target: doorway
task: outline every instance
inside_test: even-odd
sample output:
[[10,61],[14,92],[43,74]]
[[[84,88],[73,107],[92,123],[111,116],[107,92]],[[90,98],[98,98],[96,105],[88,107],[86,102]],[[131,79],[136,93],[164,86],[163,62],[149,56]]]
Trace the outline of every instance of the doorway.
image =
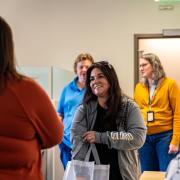
[[139,81],[139,59],[140,53],[145,52],[150,52],[155,54],[159,57],[161,61],[167,76],[175,80],[176,80],[177,84],[180,85],[180,35],[177,35],[165,36],[162,34],[135,34],[134,37],[134,87]]

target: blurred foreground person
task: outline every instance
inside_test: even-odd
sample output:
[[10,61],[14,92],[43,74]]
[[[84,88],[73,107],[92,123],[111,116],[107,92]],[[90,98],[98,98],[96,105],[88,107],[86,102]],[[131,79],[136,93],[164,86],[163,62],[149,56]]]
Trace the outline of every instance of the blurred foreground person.
[[16,69],[14,53],[14,48],[12,32],[10,27],[1,16],[0,19],[0,180],[42,180],[43,176],[41,170],[41,149],[49,148],[57,144],[62,140],[63,132],[63,125],[46,92],[32,79],[18,73]]

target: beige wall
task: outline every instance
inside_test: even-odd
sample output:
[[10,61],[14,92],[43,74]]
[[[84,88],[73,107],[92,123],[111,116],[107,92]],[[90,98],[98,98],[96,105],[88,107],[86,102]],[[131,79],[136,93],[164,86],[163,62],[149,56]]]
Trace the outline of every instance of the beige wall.
[[173,11],[159,11],[157,3],[152,0],[5,0],[0,0],[0,10],[1,14],[10,24],[13,30],[16,49],[16,54],[19,65],[48,66],[50,65],[59,66],[66,69],[71,70],[73,61],[76,55],[81,52],[88,52],[92,54],[96,60],[109,59],[111,63],[115,66],[122,88],[127,94],[132,95],[133,91],[134,74],[133,69],[134,58],[133,51],[133,37],[134,33],[161,33],[162,29],[175,28],[180,28],[180,23],[179,19],[180,15],[180,4],[176,5]]

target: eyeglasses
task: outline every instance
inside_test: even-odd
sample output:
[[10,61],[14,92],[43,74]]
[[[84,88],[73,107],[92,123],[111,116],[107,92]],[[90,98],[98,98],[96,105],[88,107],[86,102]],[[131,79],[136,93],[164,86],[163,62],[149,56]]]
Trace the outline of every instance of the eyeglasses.
[[150,64],[148,63],[142,63],[144,64],[140,64],[139,67],[139,68],[143,68],[147,66],[148,65]]

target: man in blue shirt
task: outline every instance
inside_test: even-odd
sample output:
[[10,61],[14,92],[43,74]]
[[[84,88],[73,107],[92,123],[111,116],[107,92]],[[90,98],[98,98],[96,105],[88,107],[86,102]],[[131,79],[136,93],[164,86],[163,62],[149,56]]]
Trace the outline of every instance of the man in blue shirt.
[[84,53],[86,54],[82,54],[78,55],[74,63],[74,71],[77,76],[67,85],[64,87],[62,92],[60,98],[57,110],[59,114],[62,118],[64,125],[64,135],[62,143],[59,145],[60,151],[60,156],[64,169],[66,168],[67,162],[71,160],[71,151],[70,134],[70,130],[74,114],[77,107],[82,101],[84,94],[85,90],[86,72],[87,70],[94,61],[92,56],[90,54]]

